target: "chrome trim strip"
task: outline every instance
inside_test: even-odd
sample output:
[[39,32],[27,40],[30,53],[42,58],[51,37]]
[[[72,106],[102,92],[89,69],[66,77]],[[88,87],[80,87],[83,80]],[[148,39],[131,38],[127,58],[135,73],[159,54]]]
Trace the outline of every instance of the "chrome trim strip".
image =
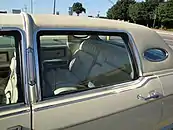
[[22,52],[21,50],[22,55],[21,53],[22,57],[22,67],[23,71],[22,69],[23,73],[23,79],[24,89],[25,103],[27,104],[29,103],[28,94],[28,82],[27,73],[27,69],[26,54],[26,38],[25,33],[22,29],[15,27],[3,27],[1,31],[19,31],[19,32],[21,35],[22,41],[21,46]]
[[130,50],[134,52],[135,59],[137,63],[138,75],[140,78],[142,75],[142,68],[140,59],[139,54],[139,53],[136,46],[132,36],[129,32],[122,30],[104,29],[95,29],[91,28],[93,29],[87,28],[39,28],[38,30],[34,31],[34,43],[33,41],[34,47],[34,53],[35,63],[36,73],[35,71],[36,75],[36,81],[39,97],[39,101],[41,101],[41,89],[40,82],[39,65],[38,59],[37,42],[37,33],[40,31],[70,31],[68,30],[75,31],[92,31],[99,32],[116,33],[126,33],[128,36],[130,40],[130,44],[132,45],[132,50]]
[[156,75],[160,77],[162,76],[171,75],[173,74],[173,69],[167,69],[163,70],[157,71],[146,73],[142,74],[146,77],[152,75]]
[[159,77],[170,76],[168,75],[173,75],[173,70],[172,72],[168,72],[160,74],[158,74]]
[[149,77],[141,78],[135,81],[129,82],[123,85],[122,84],[113,86],[109,86],[104,88],[100,88],[86,91],[74,94],[65,95],[64,97],[54,98],[53,98],[49,100],[43,101],[33,105],[33,110],[35,111],[39,111],[44,110],[61,106],[73,103],[80,102],[92,99],[106,96],[120,93],[126,91],[133,90],[131,89],[136,89],[141,87],[145,84],[150,80],[158,78],[156,76],[153,76]]
[[17,115],[21,114],[28,113],[28,110],[23,110],[19,111],[16,112],[12,113],[11,113],[4,115],[0,115],[0,119],[3,118]]
[[25,113],[29,113],[30,111],[30,107],[25,105],[26,104],[13,104],[11,105],[5,106],[0,108],[1,113],[0,114],[0,119],[3,118],[7,117],[21,114]]
[[34,112],[40,111],[53,108],[58,107],[64,106],[69,104],[76,103],[89,100],[96,98],[102,97],[110,95],[112,95],[112,93],[108,93],[106,94],[98,95],[90,97],[78,99],[79,100],[73,100],[68,102],[64,102],[60,103],[47,105],[39,107],[36,107],[34,110]]

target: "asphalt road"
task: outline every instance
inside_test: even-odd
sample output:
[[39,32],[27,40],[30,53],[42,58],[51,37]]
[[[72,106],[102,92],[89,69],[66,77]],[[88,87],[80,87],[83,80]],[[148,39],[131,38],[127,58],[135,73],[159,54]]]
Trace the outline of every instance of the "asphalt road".
[[164,32],[160,31],[158,32],[157,32],[163,39],[166,43],[172,46],[173,46],[173,31],[172,33],[163,31]]

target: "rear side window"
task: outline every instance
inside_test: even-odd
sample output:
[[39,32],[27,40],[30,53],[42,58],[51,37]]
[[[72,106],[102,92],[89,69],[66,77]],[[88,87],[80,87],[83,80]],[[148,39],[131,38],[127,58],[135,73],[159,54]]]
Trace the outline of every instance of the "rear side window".
[[22,63],[20,55],[21,36],[21,34],[17,31],[0,31],[0,107],[3,106],[20,103],[24,102],[23,92],[22,77],[22,69],[21,67]]
[[151,48],[153,49],[149,49],[144,52],[144,58],[150,61],[155,62],[159,62],[165,60],[168,56],[168,54],[166,50],[159,48]]
[[[37,36],[38,46],[40,70],[40,78],[42,85],[42,94],[43,100],[50,97],[79,92],[98,88],[105,87],[131,81],[134,79],[134,71],[133,62],[131,58],[130,50],[128,47],[129,38],[125,33],[116,33],[94,32],[79,32],[71,31],[65,32],[47,31],[43,31],[39,32]],[[63,55],[59,56],[56,54],[61,54]]]

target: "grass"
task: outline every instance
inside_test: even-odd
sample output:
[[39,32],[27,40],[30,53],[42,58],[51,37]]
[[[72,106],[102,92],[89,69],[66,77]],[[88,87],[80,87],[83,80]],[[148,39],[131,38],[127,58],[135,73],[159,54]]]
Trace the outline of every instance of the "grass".
[[159,28],[158,30],[170,31],[173,32],[173,28],[171,29],[163,29]]
[[160,31],[159,30],[171,32],[172,33],[173,32],[173,28],[171,29],[166,29],[158,28],[160,29],[153,28],[152,29],[156,30]]
[[173,29],[167,29],[167,31],[172,31],[173,33]]

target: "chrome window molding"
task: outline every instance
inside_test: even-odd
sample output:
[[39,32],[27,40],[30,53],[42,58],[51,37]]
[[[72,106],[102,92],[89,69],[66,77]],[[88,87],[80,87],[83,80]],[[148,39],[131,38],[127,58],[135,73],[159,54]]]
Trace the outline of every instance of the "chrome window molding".
[[124,33],[128,35],[129,39],[129,43],[131,46],[130,50],[132,54],[133,52],[134,54],[134,59],[137,65],[136,68],[137,66],[138,76],[141,77],[142,77],[142,70],[141,61],[139,55],[139,53],[136,46],[132,36],[130,33],[124,30],[105,29],[101,29],[87,28],[40,28],[35,31],[34,30],[34,34],[33,38],[34,40],[33,44],[34,50],[35,66],[36,72],[35,71],[36,75],[36,80],[38,95],[38,101],[41,101],[42,97],[41,99],[41,90],[40,77],[39,68],[38,53],[37,40],[37,36],[38,32],[43,31],[87,31],[85,32],[90,31],[97,32],[114,33]]
[[17,104],[13,104],[6,106],[2,106],[0,109],[1,113],[0,111],[0,119],[3,118],[16,115],[21,114],[28,113],[30,111],[30,107],[26,105],[23,103],[19,103]]
[[151,76],[149,77],[142,77],[134,81],[129,82],[121,84],[116,84],[118,85],[111,86],[100,88],[95,89],[82,92],[73,94],[66,95],[62,97],[59,97],[57,101],[57,98],[52,98],[49,100],[45,100],[41,102],[39,102],[35,105],[33,107],[34,112],[48,109],[62,106],[66,105],[80,102],[96,98],[107,96],[109,95],[121,93],[125,91],[129,91],[133,89],[136,89],[141,87],[151,80],[157,78],[157,76]]
[[34,41],[33,43],[34,53],[34,57],[35,63],[34,61],[35,65],[35,69],[36,73],[35,71],[36,76],[35,74],[36,78],[35,76],[36,81],[37,93],[38,94],[37,97],[38,98],[37,101],[41,101],[42,97],[41,98],[41,94],[42,96],[41,91],[40,76],[39,64],[38,53],[37,38],[37,32],[35,32],[33,37]]
[[28,91],[28,78],[27,74],[28,76],[27,69],[27,59],[26,44],[26,40],[25,33],[22,29],[15,27],[1,27],[0,31],[18,31],[21,35],[21,42],[22,40],[21,44],[21,48],[22,64],[23,77],[21,78],[23,78],[24,92],[25,104],[29,105],[27,104],[29,104]]

